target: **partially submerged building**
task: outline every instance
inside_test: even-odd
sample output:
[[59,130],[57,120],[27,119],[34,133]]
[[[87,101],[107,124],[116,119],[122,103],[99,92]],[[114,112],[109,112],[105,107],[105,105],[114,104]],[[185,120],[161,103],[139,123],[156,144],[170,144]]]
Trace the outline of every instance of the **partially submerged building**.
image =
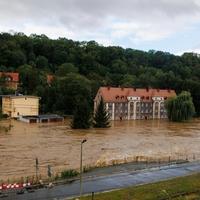
[[167,99],[176,95],[175,91],[170,89],[166,90],[160,89],[146,89],[115,87],[100,87],[94,100],[94,111],[95,113],[98,103],[102,97],[106,105],[106,108],[112,120],[120,120],[153,119],[162,119],[167,118],[167,112],[164,103]]
[[19,118],[19,116],[37,116],[39,113],[39,101],[40,97],[34,96],[30,96],[24,95],[26,96],[20,95],[21,96],[11,95],[4,95],[6,96],[2,96],[2,113],[7,115],[12,118]]
[[18,120],[29,123],[41,123],[56,122],[60,122],[64,120],[64,118],[58,115],[54,114],[39,115],[39,103],[40,97],[35,96],[21,95],[15,96],[17,95],[5,95],[3,96],[2,97],[2,112],[3,114],[7,114],[9,117],[18,119]]
[[21,116],[20,115],[19,120],[27,123],[43,123],[56,122],[60,122],[64,121],[64,118],[58,115],[54,114],[49,114],[47,115],[30,116]]

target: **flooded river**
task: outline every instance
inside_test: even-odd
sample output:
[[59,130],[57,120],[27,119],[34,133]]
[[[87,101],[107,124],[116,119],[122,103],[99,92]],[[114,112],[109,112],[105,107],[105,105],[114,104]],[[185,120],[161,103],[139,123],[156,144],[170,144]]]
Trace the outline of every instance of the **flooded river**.
[[109,164],[115,161],[131,160],[137,156],[141,159],[147,157],[154,159],[163,158],[170,156],[176,158],[181,158],[181,156],[189,156],[189,158],[200,158],[200,120],[196,119],[191,122],[185,123],[173,123],[166,121],[121,121],[113,122],[112,127],[108,129],[73,130],[69,126],[69,122],[45,124],[29,124],[12,120],[0,121],[0,180],[5,179],[33,175],[35,170],[35,158],[39,158],[40,172],[46,175],[47,165],[52,165],[54,173],[68,168],[78,168],[80,159],[80,141],[85,138],[88,140],[84,145],[83,150],[83,159],[84,165],[94,165]]

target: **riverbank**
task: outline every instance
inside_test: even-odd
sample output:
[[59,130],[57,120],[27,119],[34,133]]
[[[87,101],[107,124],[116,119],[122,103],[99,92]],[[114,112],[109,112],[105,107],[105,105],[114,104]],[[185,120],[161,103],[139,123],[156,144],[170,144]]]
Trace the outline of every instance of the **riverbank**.
[[[83,187],[82,194],[85,195],[94,193],[95,196],[102,192],[117,190],[124,188],[129,189],[134,186],[136,187],[147,184],[154,184],[158,182],[163,181],[169,180],[176,177],[182,177],[196,173],[200,173],[200,162],[188,162],[186,163],[160,166],[153,166],[149,168],[135,171],[134,168],[134,164],[131,168],[131,165],[124,167],[122,165],[120,170],[115,170],[116,166],[111,167],[114,170],[108,169],[100,169],[93,174],[85,174],[82,184]],[[60,200],[76,198],[80,195],[80,182],[79,177],[70,180],[66,180],[58,185],[54,183],[45,187],[45,185],[41,188],[36,190],[37,186],[34,186],[26,188],[23,193],[18,194],[16,190],[11,192],[6,193],[6,190],[2,195],[4,196],[4,200],[12,199],[19,200],[35,200],[60,199]],[[155,200],[165,200],[160,198],[158,199],[152,199]],[[107,200],[113,200],[112,197]],[[91,196],[86,197],[91,199]],[[174,184],[170,186],[175,187]],[[188,192],[194,192],[193,190]],[[166,191],[168,192],[168,187]],[[121,196],[120,199],[115,200],[121,200]],[[96,196],[94,199],[96,200]]]
[[[115,190],[111,192],[106,192],[97,194],[93,194],[95,195],[95,200],[128,200],[132,199],[143,200],[184,200],[195,200],[200,199],[200,173],[196,174],[184,177],[177,178],[170,180],[156,183],[127,188],[119,190]],[[83,200],[91,200],[91,194],[90,196],[86,196],[81,198]]]

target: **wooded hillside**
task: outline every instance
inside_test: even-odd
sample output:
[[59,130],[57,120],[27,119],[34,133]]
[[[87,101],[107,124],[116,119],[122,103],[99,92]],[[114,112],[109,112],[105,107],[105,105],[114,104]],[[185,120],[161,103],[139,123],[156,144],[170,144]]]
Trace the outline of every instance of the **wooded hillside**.
[[[22,33],[17,33],[13,35],[6,33],[0,33],[0,71],[16,71],[20,72],[21,83],[19,92],[26,94],[34,94],[42,97],[41,104],[41,111],[45,113],[50,112],[54,112],[66,114],[72,114],[77,101],[82,97],[88,98],[92,109],[93,99],[99,86],[118,86],[142,88],[151,87],[149,88],[175,89],[178,94],[183,90],[191,92],[195,106],[197,114],[200,115],[200,58],[196,55],[192,53],[186,53],[181,56],[177,56],[164,52],[151,50],[147,52],[133,49],[126,49],[115,46],[105,47],[100,45],[94,41],[86,42],[79,42],[62,38],[55,40],[50,39],[44,35],[32,35],[28,37]],[[57,76],[49,86],[45,78],[48,73]],[[11,93],[1,86],[0,94]]]

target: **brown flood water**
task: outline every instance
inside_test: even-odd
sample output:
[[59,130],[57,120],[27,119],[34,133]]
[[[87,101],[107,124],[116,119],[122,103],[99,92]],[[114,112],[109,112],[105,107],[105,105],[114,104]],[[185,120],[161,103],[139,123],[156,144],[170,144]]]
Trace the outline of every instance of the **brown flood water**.
[[[195,158],[200,158],[200,118],[187,123],[173,123],[166,121],[121,121],[113,122],[112,127],[108,129],[73,130],[69,126],[69,120],[63,123],[39,124],[29,124],[13,120],[0,121],[0,179],[16,178],[33,175],[34,173],[35,158],[38,157],[40,166],[40,173],[46,175],[47,165],[51,165],[55,173],[67,168],[78,168],[80,157],[80,141],[86,137],[88,141],[84,145],[83,159],[84,165],[109,164],[114,160],[121,161],[125,159],[130,160],[137,156],[153,158],[151,159],[165,158],[169,156],[176,158],[187,155],[192,158],[192,155],[195,154]],[[10,125],[13,127],[7,133],[4,128]]]

